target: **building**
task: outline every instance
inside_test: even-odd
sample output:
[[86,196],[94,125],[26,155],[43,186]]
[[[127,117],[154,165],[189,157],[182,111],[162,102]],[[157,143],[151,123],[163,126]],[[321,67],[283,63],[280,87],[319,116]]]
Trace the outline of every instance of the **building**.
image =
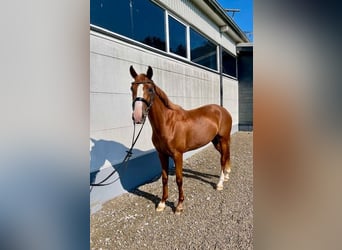
[[253,131],[253,45],[250,43],[242,43],[237,45],[238,78],[239,86],[239,131]]
[[193,0],[120,0],[116,1],[104,0],[90,0],[90,109],[90,138],[90,173],[91,183],[97,183],[114,171],[116,171],[107,182],[115,181],[111,185],[91,188],[90,194],[91,212],[99,209],[102,203],[122,193],[159,177],[161,171],[158,158],[151,141],[152,130],[149,123],[147,122],[136,145],[132,159],[127,166],[120,165],[131,143],[133,131],[132,115],[132,102],[130,90],[132,79],[129,73],[129,68],[132,64],[138,73],[145,73],[149,64],[154,70],[153,81],[164,90],[172,101],[188,109],[211,103],[221,104],[231,112],[233,120],[233,133],[239,129],[239,90],[237,74],[237,45],[249,42],[247,37],[231,19],[217,2],[212,0],[197,1]]

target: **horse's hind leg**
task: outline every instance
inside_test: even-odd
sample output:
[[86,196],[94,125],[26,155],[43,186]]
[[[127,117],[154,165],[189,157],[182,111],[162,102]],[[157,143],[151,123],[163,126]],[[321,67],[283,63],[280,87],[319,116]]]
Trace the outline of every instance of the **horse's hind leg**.
[[218,190],[222,190],[223,188],[223,182],[228,180],[229,178],[229,172],[231,171],[230,164],[230,141],[228,137],[228,139],[217,135],[212,142],[217,150],[220,152],[221,156],[221,173],[219,181],[216,188]]
[[225,143],[226,143],[225,158],[224,168],[225,174],[225,180],[226,182],[229,178],[229,174],[231,171],[230,153],[230,138],[227,139]]

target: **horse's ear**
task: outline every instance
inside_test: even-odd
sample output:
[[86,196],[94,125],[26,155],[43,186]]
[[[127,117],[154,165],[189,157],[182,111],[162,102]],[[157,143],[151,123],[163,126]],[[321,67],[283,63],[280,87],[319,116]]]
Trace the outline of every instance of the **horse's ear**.
[[151,80],[153,75],[153,71],[151,66],[148,66],[147,75],[147,77]]
[[137,75],[137,74],[132,65],[130,67],[130,72],[131,76],[135,79]]

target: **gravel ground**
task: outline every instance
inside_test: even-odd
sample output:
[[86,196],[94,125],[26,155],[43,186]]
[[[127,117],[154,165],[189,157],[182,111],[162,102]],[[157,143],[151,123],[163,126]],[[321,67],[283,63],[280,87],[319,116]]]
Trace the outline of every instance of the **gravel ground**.
[[135,190],[117,197],[103,205],[102,209],[91,216],[91,249],[253,249],[253,132],[237,132],[231,138],[231,154],[232,168],[229,181],[224,183],[224,188],[221,192],[214,189],[219,178],[220,166],[219,154],[211,145],[183,162],[183,186],[185,198],[184,211],[181,215],[175,215],[173,211],[178,200],[178,191],[174,176],[171,172],[169,179],[169,197],[164,212],[156,212],[155,208],[159,201],[162,193],[162,185],[161,180],[142,186]]

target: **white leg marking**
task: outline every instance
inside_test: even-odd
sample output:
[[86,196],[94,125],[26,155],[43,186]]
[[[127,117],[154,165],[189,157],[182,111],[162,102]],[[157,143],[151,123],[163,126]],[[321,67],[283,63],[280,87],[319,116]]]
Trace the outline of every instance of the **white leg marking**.
[[159,212],[163,211],[165,208],[165,202],[159,202],[158,207],[157,205],[156,211]]
[[223,171],[221,171],[221,173],[219,181],[217,185],[217,189],[216,187],[217,190],[222,190],[223,188],[223,184],[225,177],[225,175]]
[[228,172],[228,170],[224,171],[225,172],[224,175],[224,181],[228,181],[229,180],[229,176],[230,168]]

